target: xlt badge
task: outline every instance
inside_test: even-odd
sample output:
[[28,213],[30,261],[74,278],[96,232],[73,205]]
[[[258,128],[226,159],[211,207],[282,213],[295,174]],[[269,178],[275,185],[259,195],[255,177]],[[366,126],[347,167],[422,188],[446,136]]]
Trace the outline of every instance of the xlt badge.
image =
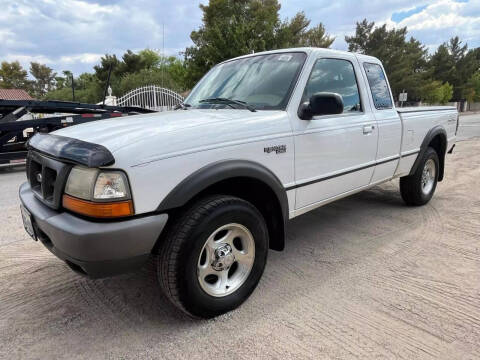
[[286,151],[286,145],[275,145],[277,146],[268,147],[264,148],[264,152],[267,153],[275,152],[276,154],[285,153]]

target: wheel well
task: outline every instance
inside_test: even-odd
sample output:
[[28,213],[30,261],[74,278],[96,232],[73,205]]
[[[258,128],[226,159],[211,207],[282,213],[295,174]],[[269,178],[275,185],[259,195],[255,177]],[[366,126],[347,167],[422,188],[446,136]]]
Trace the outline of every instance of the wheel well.
[[257,179],[245,177],[237,177],[221,181],[210,186],[198,194],[193,200],[199,197],[212,194],[222,194],[236,196],[245,200],[253,204],[258,209],[265,219],[269,233],[270,248],[281,251],[284,247],[285,235],[284,221],[280,203],[274,191],[265,183]]
[[428,146],[433,148],[436,151],[439,158],[439,174],[438,181],[442,181],[444,176],[445,154],[446,154],[447,140],[443,134],[438,134],[432,139],[428,145]]
[[180,211],[186,207],[190,206],[200,198],[209,195],[218,194],[235,196],[245,200],[251,203],[258,209],[265,219],[269,235],[269,248],[280,251],[284,249],[285,237],[285,221],[280,203],[274,191],[265,183],[258,179],[246,177],[235,177],[226,179],[209,186],[197,194],[192,198],[183,206],[169,211],[169,216],[173,217]]

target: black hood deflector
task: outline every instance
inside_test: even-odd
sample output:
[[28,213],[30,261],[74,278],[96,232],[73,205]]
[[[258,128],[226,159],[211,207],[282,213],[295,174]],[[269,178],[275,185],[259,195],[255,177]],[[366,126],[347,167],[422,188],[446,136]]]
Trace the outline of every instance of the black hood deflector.
[[87,142],[72,138],[50,134],[37,133],[28,141],[27,146],[28,150],[32,149],[59,159],[93,168],[97,167],[113,165],[115,161],[114,157],[108,149],[101,145]]

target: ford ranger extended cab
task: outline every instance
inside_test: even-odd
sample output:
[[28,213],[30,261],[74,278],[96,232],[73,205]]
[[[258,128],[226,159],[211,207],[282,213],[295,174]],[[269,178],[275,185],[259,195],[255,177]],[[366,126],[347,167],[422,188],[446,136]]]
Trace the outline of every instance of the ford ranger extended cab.
[[375,57],[325,49],[299,48],[251,54],[217,64],[204,76],[177,110],[159,113],[96,121],[34,136],[28,143],[27,182],[20,187],[21,210],[26,231],[77,272],[95,278],[117,274],[140,268],[153,253],[157,263],[159,283],[172,303],[185,312],[195,317],[213,317],[238,307],[254,290],[263,273],[269,249],[284,250],[288,220],[328,203],[395,178],[400,178],[400,193],[406,205],[419,206],[430,201],[439,180],[443,180],[446,152],[453,150],[458,124],[458,113],[454,107],[396,108],[382,64]]

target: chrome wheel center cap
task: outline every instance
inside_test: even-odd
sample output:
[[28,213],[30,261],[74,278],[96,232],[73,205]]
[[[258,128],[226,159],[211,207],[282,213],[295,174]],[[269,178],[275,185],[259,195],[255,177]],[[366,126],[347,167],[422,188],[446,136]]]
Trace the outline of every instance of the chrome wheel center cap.
[[235,261],[235,257],[232,251],[232,249],[230,245],[226,244],[215,250],[215,259],[212,265],[213,268],[218,271],[222,271],[230,268],[230,267]]

